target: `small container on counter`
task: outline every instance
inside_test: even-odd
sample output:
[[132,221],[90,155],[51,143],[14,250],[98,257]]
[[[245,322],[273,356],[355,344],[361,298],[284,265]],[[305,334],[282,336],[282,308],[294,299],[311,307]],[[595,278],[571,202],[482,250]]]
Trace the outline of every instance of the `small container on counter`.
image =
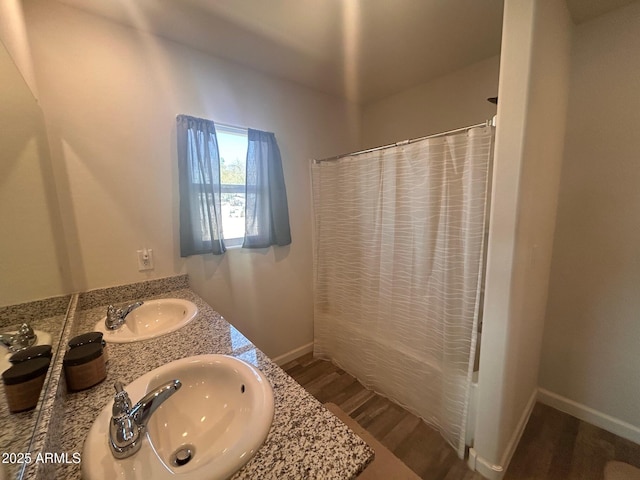
[[26,348],[14,354],[8,359],[11,364],[17,364],[26,361],[38,358],[46,358],[51,359],[52,355],[52,349],[51,345],[40,345]]
[[41,357],[20,362],[15,364],[3,373],[2,375],[6,397],[10,412],[15,413],[33,409],[37,404],[50,362],[50,359],[46,357]]
[[67,386],[70,391],[78,391],[87,389],[94,386],[103,381],[106,377],[106,367],[102,344],[100,343],[89,343],[83,345],[77,346],[68,350],[63,360],[64,372]]
[[68,343],[69,348],[73,349],[77,347],[89,344],[101,344],[103,349],[103,354],[105,363],[108,362],[108,355],[106,342],[103,338],[103,332],[90,332],[88,333],[82,334],[72,338]]

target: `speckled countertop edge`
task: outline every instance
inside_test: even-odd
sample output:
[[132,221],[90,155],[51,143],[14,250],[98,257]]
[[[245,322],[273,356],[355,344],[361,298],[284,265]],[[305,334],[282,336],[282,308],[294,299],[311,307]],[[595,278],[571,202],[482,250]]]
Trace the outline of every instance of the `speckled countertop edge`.
[[[213,353],[232,355],[255,365],[266,374],[274,390],[275,410],[272,428],[264,444],[256,454],[232,479],[347,479],[356,477],[373,458],[374,453],[370,447],[258,349],[191,290],[183,288],[158,295],[157,290],[162,289],[161,283],[149,298],[176,297],[193,301],[199,308],[198,316],[188,325],[177,331],[162,337],[132,344],[109,344],[108,375],[106,381],[84,392],[66,393],[62,376],[54,407],[56,421],[50,422],[42,451],[71,454],[81,452],[84,439],[94,419],[112,398],[113,383],[117,378],[129,382],[141,374],[168,362],[188,356]],[[26,472],[25,479],[67,478],[80,479],[80,465],[70,462],[63,464],[33,466]],[[69,335],[91,331],[98,320],[104,315],[105,305],[97,305],[97,301],[83,302],[82,297],[78,305],[92,305],[86,309],[76,311],[75,321]],[[168,288],[184,285],[186,276],[172,278],[165,284]],[[99,294],[94,298],[107,299],[105,295]],[[107,303],[117,303],[110,298]]]

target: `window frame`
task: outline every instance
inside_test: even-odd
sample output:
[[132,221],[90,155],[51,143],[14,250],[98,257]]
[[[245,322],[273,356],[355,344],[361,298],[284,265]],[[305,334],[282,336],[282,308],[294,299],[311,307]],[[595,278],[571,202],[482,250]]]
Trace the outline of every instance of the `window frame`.
[[[214,122],[219,153],[220,163],[222,162],[222,156],[220,152],[220,134],[242,135],[246,141],[248,151],[249,140],[248,135],[248,128],[243,128],[220,123]],[[245,172],[245,184],[228,184],[222,182],[222,177],[220,174],[220,193],[243,194],[244,196],[244,204],[243,206],[245,214],[242,218],[246,218],[246,199],[247,195],[246,176],[246,169]],[[222,225],[223,236],[223,240],[226,247],[241,247],[244,241],[244,238],[246,234],[246,222],[243,228],[243,234],[241,237],[227,238],[225,237],[224,228],[224,221]],[[245,168],[246,166],[246,152],[245,154]]]

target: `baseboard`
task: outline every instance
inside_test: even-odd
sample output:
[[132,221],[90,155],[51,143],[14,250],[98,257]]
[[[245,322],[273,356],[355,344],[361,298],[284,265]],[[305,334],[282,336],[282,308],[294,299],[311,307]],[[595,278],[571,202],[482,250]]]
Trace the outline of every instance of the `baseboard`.
[[468,467],[473,471],[480,473],[485,478],[489,480],[501,480],[505,473],[503,466],[492,464],[482,457],[478,455],[474,448],[469,448],[469,456],[467,462]]
[[542,403],[573,416],[635,443],[640,444],[640,427],[628,423],[565,397],[542,388],[538,388],[538,400]]
[[290,351],[282,355],[272,358],[272,361],[278,365],[281,366],[294,360],[308,353],[313,352],[313,347],[314,343],[312,342],[307,344]]
[[537,390],[534,390],[531,395],[520,419],[508,443],[499,465],[493,464],[478,454],[474,448],[470,448],[469,453],[469,457],[467,463],[470,469],[476,471],[489,480],[502,480],[502,479],[513,456],[535,405],[537,397]]

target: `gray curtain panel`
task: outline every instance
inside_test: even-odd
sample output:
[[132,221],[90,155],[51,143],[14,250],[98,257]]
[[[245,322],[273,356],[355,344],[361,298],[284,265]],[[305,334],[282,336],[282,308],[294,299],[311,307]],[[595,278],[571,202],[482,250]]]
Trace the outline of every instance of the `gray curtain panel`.
[[274,133],[248,129],[248,145],[246,167],[246,200],[245,233],[243,248],[265,248],[271,245],[285,246],[291,243],[291,239],[287,199],[280,152],[275,137]]
[[180,114],[177,118],[177,137],[180,203],[180,248],[182,257],[205,253],[222,254],[226,250],[223,239],[221,211],[220,160],[214,122]]

